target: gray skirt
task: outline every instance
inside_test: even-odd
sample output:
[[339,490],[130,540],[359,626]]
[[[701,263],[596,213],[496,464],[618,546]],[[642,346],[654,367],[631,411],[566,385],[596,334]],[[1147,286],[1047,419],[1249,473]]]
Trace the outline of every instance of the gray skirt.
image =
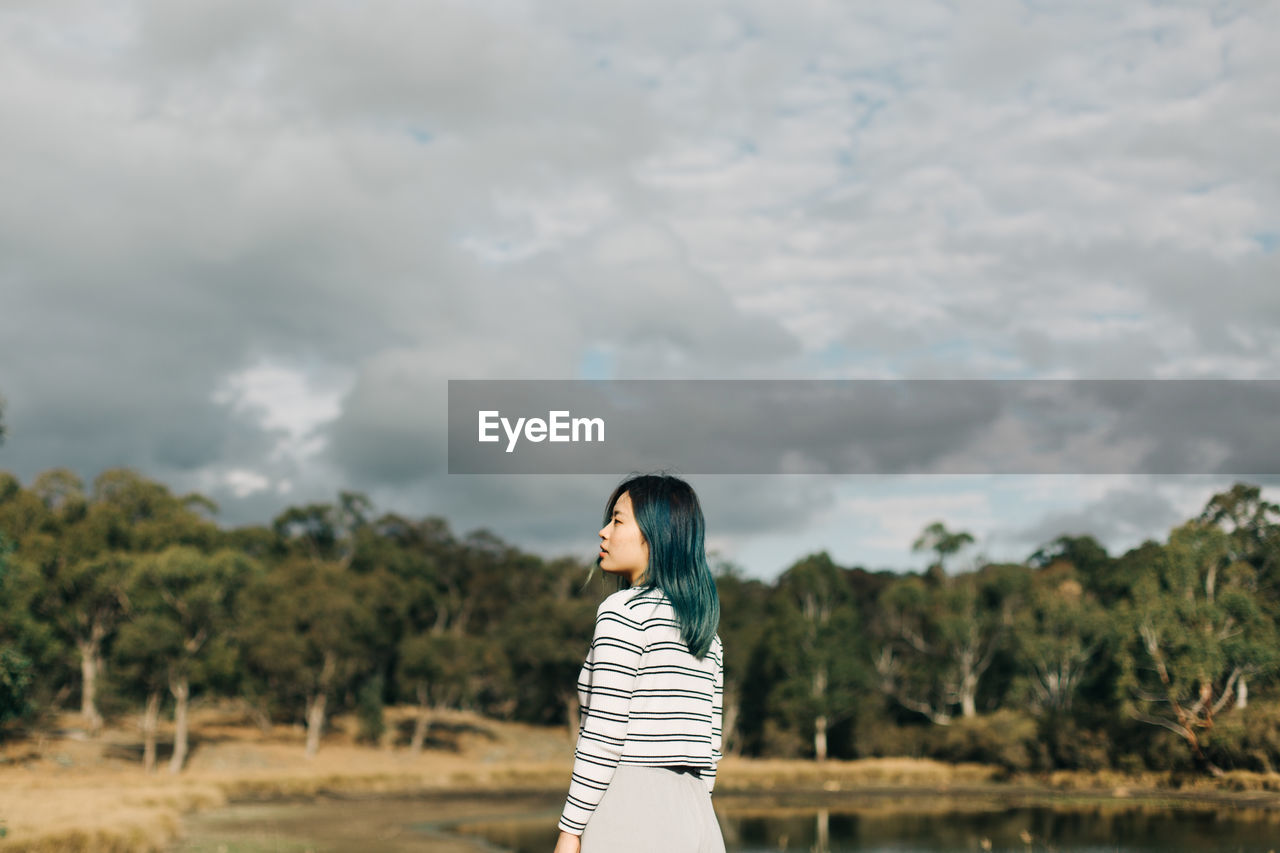
[[581,837],[581,853],[725,853],[724,842],[704,780],[691,775],[658,768],[619,764],[599,804],[593,812]]

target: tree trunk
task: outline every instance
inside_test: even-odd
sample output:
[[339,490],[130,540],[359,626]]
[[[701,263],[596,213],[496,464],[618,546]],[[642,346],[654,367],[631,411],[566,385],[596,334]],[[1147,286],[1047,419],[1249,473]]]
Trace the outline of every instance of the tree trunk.
[[[814,719],[814,753],[817,761],[825,761],[827,757],[827,740],[828,718],[825,713],[817,713]],[[825,665],[819,665],[814,673],[811,696],[816,706],[822,708],[826,706],[826,695],[828,683],[828,675]]]
[[722,719],[722,752],[726,754],[740,755],[740,745],[735,735],[740,706],[737,690],[730,689],[725,692]]
[[318,750],[321,733],[325,720],[325,710],[327,702],[327,693],[336,668],[336,657],[332,651],[325,651],[322,668],[317,682],[318,689],[307,702],[306,717],[307,734],[305,755],[308,759],[313,758]]
[[161,694],[159,690],[154,690],[149,693],[146,704],[143,721],[144,749],[143,759],[144,771],[149,774],[154,773],[156,768],[156,736],[158,725],[158,717]]
[[828,719],[826,715],[816,715],[814,722],[814,743],[815,757],[817,761],[821,762],[827,759],[828,746],[827,739]]
[[101,653],[101,633],[95,625],[88,639],[77,640],[77,645],[81,658],[82,688],[82,699],[81,712],[92,735],[97,735],[102,728],[103,720],[96,706],[96,696],[97,676],[103,669]]
[[421,753],[429,727],[430,720],[426,686],[420,684],[417,689],[418,707],[414,730],[410,745],[410,754],[417,755]]
[[1235,705],[1236,709],[1246,709],[1248,702],[1248,691],[1246,677],[1242,674],[1237,681],[1237,691]]
[[566,716],[565,720],[568,728],[571,735],[576,735],[581,727],[581,708],[578,694],[576,690],[572,690],[565,693]]
[[176,774],[182,770],[188,750],[188,717],[189,681],[185,675],[180,678],[170,682],[170,690],[175,699],[174,718],[175,728],[174,747],[169,766],[169,773]]
[[960,688],[961,713],[963,718],[972,718],[976,716],[976,691],[978,683],[978,674],[976,670],[975,654],[969,647],[961,653],[960,664],[961,671]]
[[323,691],[319,691],[308,700],[306,714],[307,733],[305,754],[308,759],[314,758],[318,749],[321,732],[325,719],[325,709],[328,695]]

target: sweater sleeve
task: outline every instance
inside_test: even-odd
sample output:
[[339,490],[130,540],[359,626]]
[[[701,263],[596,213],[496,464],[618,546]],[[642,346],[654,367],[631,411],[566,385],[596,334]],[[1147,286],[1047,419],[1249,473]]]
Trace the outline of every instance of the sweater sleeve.
[[631,699],[643,651],[643,627],[630,619],[624,605],[606,600],[598,610],[593,639],[578,685],[581,699],[581,722],[568,797],[558,827],[572,834],[581,834],[609,784],[622,754],[627,734]]
[[712,713],[711,748],[711,767],[709,772],[703,775],[709,792],[713,792],[718,768],[718,764],[722,757],[723,703],[723,646],[717,651],[722,664],[716,668],[715,683]]

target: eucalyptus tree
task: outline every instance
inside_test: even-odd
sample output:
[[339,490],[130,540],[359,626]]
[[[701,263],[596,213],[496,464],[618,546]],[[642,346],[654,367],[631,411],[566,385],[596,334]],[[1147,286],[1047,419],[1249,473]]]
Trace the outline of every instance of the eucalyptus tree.
[[[482,707],[499,716],[513,715],[521,701],[509,675],[513,661],[503,652],[512,645],[512,634],[520,634],[530,616],[524,609],[534,607],[555,583],[544,577],[545,566],[540,559],[520,553],[486,530],[475,531],[460,539],[454,538],[440,519],[423,520],[417,536],[428,570],[414,586],[416,597],[399,651],[399,682],[418,705],[417,732],[425,731],[429,715],[446,708]],[[513,619],[512,608],[522,609]],[[527,664],[527,655],[519,656]]]
[[1150,562],[1118,618],[1123,631],[1120,652],[1122,676],[1119,686],[1124,707],[1132,718],[1173,732],[1186,743],[1196,763],[1215,776],[1223,773],[1204,753],[1205,742],[1220,715],[1229,712],[1243,677],[1264,679],[1272,675],[1280,661],[1275,623],[1259,604],[1256,567],[1246,562],[1233,559],[1229,535],[1218,527],[1195,519],[1173,530],[1165,547]]
[[105,645],[129,612],[128,579],[140,555],[179,543],[204,544],[216,535],[216,527],[190,510],[183,499],[173,495],[166,487],[127,469],[112,469],[101,473],[95,480],[91,497],[85,502],[73,474],[53,471],[35,484],[53,521],[45,527],[47,534],[34,539],[29,550],[39,576],[41,595],[35,604],[39,614],[58,629],[78,651],[81,665],[81,711],[91,729],[96,731],[103,721],[97,707],[98,680],[105,671]]
[[798,560],[779,577],[771,601],[768,625],[768,656],[778,680],[772,687],[773,706],[785,715],[803,720],[804,727],[809,729],[814,757],[821,762],[828,757],[828,739],[831,727],[854,712],[859,689],[866,680],[865,653],[850,588],[843,572],[824,551]]
[[445,665],[459,659],[451,645],[458,632],[445,631],[450,621],[439,616],[437,590],[441,573],[452,558],[456,543],[446,521],[437,517],[414,519],[388,512],[371,522],[371,531],[376,537],[379,563],[383,566],[391,584],[398,590],[397,630],[390,656],[391,677],[395,695],[401,700],[416,703],[417,711],[410,749],[416,753],[422,748],[433,711],[438,704],[450,700],[453,692],[441,682],[453,679]]
[[74,652],[53,624],[39,616],[39,606],[45,594],[37,562],[32,555],[40,552],[41,546],[56,538],[59,520],[31,490],[23,488],[17,478],[6,472],[0,472],[0,539],[5,540],[0,594],[0,641],[12,704],[10,711],[36,714],[56,708],[71,692],[75,675]]
[[143,737],[143,770],[149,774],[155,772],[157,759],[157,739],[161,705],[168,686],[168,667],[173,650],[180,644],[171,622],[156,610],[148,608],[134,613],[119,631],[111,650],[111,681],[119,694],[140,701],[144,707],[141,725]]
[[1095,596],[1101,606],[1106,607],[1126,594],[1128,589],[1116,575],[1115,561],[1095,538],[1089,535],[1069,535],[1063,534],[1038,549],[1028,557],[1027,564],[1035,569],[1046,569],[1057,564],[1070,565],[1073,577],[1089,592]]
[[722,639],[724,659],[723,673],[724,685],[722,723],[724,754],[741,754],[743,742],[739,729],[742,718],[746,678],[753,660],[767,640],[767,618],[770,587],[758,580],[745,578],[736,565],[721,563],[715,567],[716,586],[721,603],[721,618],[719,633]]
[[1014,626],[1014,615],[1024,599],[1030,577],[1026,566],[992,564],[974,572],[948,577],[907,575],[884,587],[873,631],[876,645],[874,662],[882,691],[905,708],[922,714],[937,725],[951,724],[957,712],[968,719],[977,715],[977,697],[984,677],[999,653],[1008,647]]
[[930,568],[931,572],[940,575],[945,575],[944,561],[975,541],[973,536],[966,531],[949,531],[942,521],[935,521],[927,526],[912,544],[912,552],[932,551],[937,558]]
[[[1198,518],[1200,522],[1219,527],[1227,533],[1228,563],[1244,562],[1256,569],[1261,603],[1275,618],[1280,617],[1280,586],[1276,582],[1277,571],[1280,567],[1280,505],[1263,500],[1260,487],[1237,482],[1226,492],[1213,495]],[[1247,707],[1249,674],[1241,673],[1236,688],[1236,708]]]
[[116,644],[120,658],[132,666],[147,698],[143,729],[149,742],[147,752],[153,759],[160,686],[166,686],[174,701],[174,747],[168,771],[178,773],[185,763],[189,740],[189,707],[192,691],[229,677],[234,670],[235,655],[230,633],[237,595],[256,569],[246,557],[230,549],[208,555],[190,546],[172,546],[160,553],[139,558],[129,585],[133,614],[131,621],[122,627]]
[[431,716],[446,708],[472,707],[496,716],[543,722],[574,715],[570,694],[583,649],[571,651],[588,638],[595,602],[587,602],[573,586],[585,577],[585,566],[570,559],[548,562],[514,548],[484,529],[456,540],[439,519],[426,519],[406,534],[416,544],[413,553],[423,570],[409,587],[414,596],[397,656],[397,686],[419,706],[412,745],[419,748]]
[[80,665],[81,713],[91,732],[97,732],[103,724],[97,701],[100,678],[105,675],[105,650],[107,642],[128,613],[127,581],[135,559],[133,555],[109,551],[80,551],[74,539],[69,538],[45,550],[32,549],[37,565],[40,594],[34,603],[37,617],[48,623],[76,650]]
[[516,718],[537,723],[564,723],[575,734],[580,724],[576,677],[590,644],[595,614],[604,585],[600,582],[583,584],[589,569],[583,562],[572,558],[543,561],[535,557],[525,557],[522,561],[529,586],[511,602],[519,608],[519,618],[498,618],[485,633],[501,642],[505,666],[511,675],[504,687],[515,703]]
[[6,626],[13,620],[3,604],[11,599],[6,593],[5,583],[8,572],[8,556],[13,546],[0,531],[0,619],[0,673],[0,726],[14,718],[23,716],[28,710],[27,694],[31,678],[31,662],[20,651],[14,638],[6,636]]
[[369,672],[365,655],[371,629],[371,613],[358,604],[348,571],[341,562],[316,558],[304,553],[293,553],[251,582],[244,595],[236,637],[248,678],[258,680],[264,691],[279,706],[301,706],[306,727],[306,757],[314,757],[328,716],[330,699]]
[[104,674],[104,644],[128,610],[124,582],[131,557],[113,550],[90,530],[78,479],[68,472],[45,472],[37,482],[60,484],[58,489],[24,491],[5,504],[5,514],[13,521],[19,541],[19,559],[26,565],[32,617],[49,627],[79,657],[81,712],[90,731],[95,732],[103,725],[97,702],[99,678]]
[[399,649],[397,679],[412,690],[417,706],[414,729],[410,743],[411,752],[416,753],[421,751],[434,714],[444,709],[461,708],[475,698],[473,675],[480,662],[477,658],[477,642],[461,634],[427,631],[406,636]]
[[1013,634],[1016,653],[1029,694],[1031,708],[1052,714],[1069,713],[1081,685],[1098,663],[1111,634],[1111,620],[1094,595],[1078,579],[1076,567],[1070,562],[1059,560],[1034,573],[1031,579],[1025,605],[1014,610]]
[[1232,561],[1249,562],[1262,576],[1275,571],[1280,560],[1280,505],[1263,499],[1260,487],[1243,483],[1236,483],[1226,492],[1213,495],[1198,518],[1200,522],[1219,527],[1227,533],[1228,558]]

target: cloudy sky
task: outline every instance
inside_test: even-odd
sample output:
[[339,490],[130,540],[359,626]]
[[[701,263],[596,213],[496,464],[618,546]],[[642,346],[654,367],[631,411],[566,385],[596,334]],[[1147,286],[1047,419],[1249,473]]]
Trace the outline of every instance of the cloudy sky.
[[[483,526],[538,553],[591,556],[602,502],[617,477],[451,476],[445,472],[446,379],[1280,378],[1280,5],[1268,2],[688,2],[333,0],[6,0],[0,10],[0,387],[9,430],[0,465],[24,478],[64,465],[87,479],[118,464],[217,500],[224,524],[267,521],[284,506],[362,489],[383,509],[445,515],[460,532]],[[898,476],[874,477],[690,477],[703,495],[715,550],[763,578],[821,547],[845,565],[921,567],[909,542],[935,518],[976,535],[973,556],[1020,559],[1059,533],[1092,533],[1115,551],[1166,533],[1233,480],[1208,476]],[[1280,482],[1257,476],[1273,501]]]

